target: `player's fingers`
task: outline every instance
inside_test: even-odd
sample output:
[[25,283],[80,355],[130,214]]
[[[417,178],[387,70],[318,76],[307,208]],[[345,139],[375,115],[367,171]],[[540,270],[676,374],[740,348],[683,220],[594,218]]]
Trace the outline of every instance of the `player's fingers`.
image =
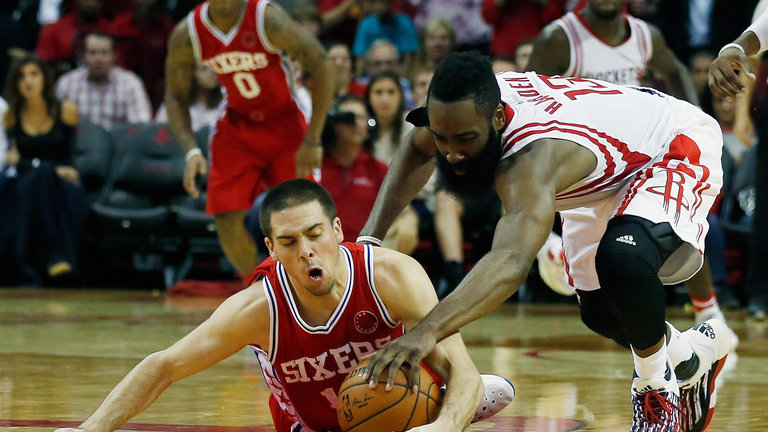
[[383,372],[384,368],[388,366],[392,358],[388,355],[389,351],[386,346],[374,354],[373,355],[368,363],[368,367],[364,376],[365,379],[369,380],[369,387],[375,387],[382,372]]
[[743,56],[743,57],[739,59],[739,63],[743,72],[747,76],[751,79],[755,80],[755,74],[752,65],[751,61],[745,56]]
[[196,172],[193,167],[188,164],[185,170],[184,175],[184,188],[189,194],[195,198],[199,197],[199,192],[197,189],[195,182]]
[[207,161],[204,159],[202,159],[199,163],[197,170],[200,175],[206,175],[208,170],[207,169]]
[[712,71],[710,77],[710,88],[714,95],[719,97],[730,98],[740,92],[739,87],[740,82],[737,76],[732,71],[728,71],[735,80],[736,80],[737,84],[733,84],[729,78],[725,74],[722,69],[719,68]]
[[389,392],[392,388],[392,385],[396,379],[401,366],[405,360],[405,356],[401,351],[389,364],[389,368],[386,381],[385,390]]
[[410,361],[410,370],[412,387],[411,388],[414,393],[418,393],[420,386],[420,361],[417,359]]

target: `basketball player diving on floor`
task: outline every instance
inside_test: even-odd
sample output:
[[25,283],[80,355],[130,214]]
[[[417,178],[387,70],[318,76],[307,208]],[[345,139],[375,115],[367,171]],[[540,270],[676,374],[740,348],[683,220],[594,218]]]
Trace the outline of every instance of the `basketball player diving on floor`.
[[[336,398],[344,378],[364,357],[412,327],[437,304],[437,298],[429,279],[420,264],[408,256],[395,251],[350,243],[342,244],[343,234],[334,203],[325,189],[311,181],[300,179],[279,184],[268,193],[260,210],[260,222],[271,256],[254,271],[250,287],[230,297],[201,325],[169,348],[147,356],[113,389],[94,413],[76,429],[59,429],[58,432],[87,431],[112,431],[149,406],[172,383],[218,363],[247,346],[254,348],[271,392],[269,404],[277,432],[337,431]],[[480,420],[494,414],[511,401],[514,390],[504,378],[479,375],[459,335],[455,334],[438,343],[424,362],[447,386],[437,420],[414,431],[462,431],[473,419]],[[484,401],[484,390],[502,396],[495,403]]]
[[722,137],[716,121],[691,104],[647,88],[617,85],[589,79],[509,72],[494,75],[488,59],[474,52],[448,55],[435,72],[428,91],[426,107],[412,111],[407,118],[418,127],[393,160],[360,241],[381,239],[395,217],[425,183],[436,165],[445,188],[468,198],[494,186],[506,211],[496,226],[492,248],[463,280],[459,286],[409,332],[373,355],[367,373],[373,383],[383,372],[390,383],[401,363],[414,365],[410,373],[416,378],[419,361],[431,352],[436,343],[452,335],[465,324],[487,314],[513,294],[525,280],[534,259],[553,226],[555,211],[561,213],[564,253],[569,284],[578,292],[583,323],[594,331],[632,349],[635,376],[631,389],[633,411],[631,431],[658,432],[703,430],[711,419],[715,402],[714,381],[729,350],[728,329],[721,320],[708,320],[683,333],[665,322],[666,295],[663,283],[678,283],[692,276],[702,264],[708,213],[722,185],[721,155]]

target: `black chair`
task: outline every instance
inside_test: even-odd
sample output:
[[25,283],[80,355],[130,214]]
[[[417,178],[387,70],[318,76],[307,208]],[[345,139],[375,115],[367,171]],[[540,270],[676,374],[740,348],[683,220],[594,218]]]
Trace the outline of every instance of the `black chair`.
[[115,142],[116,152],[110,175],[101,197],[93,206],[99,249],[103,251],[115,251],[133,254],[133,260],[136,270],[155,270],[158,266],[162,269],[166,285],[172,280],[174,256],[180,253],[181,240],[175,228],[175,219],[171,204],[174,199],[185,194],[183,189],[184,153],[166,124],[132,124],[115,127],[111,133]]
[[84,186],[89,204],[95,203],[103,192],[102,190],[107,181],[114,154],[114,145],[111,135],[101,126],[81,118],[78,124],[76,145],[74,155],[74,166],[79,173],[81,182]]

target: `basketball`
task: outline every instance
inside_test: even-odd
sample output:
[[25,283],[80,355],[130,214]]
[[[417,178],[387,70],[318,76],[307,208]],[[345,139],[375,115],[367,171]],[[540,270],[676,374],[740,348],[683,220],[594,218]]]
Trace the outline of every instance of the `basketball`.
[[434,421],[439,411],[442,395],[438,386],[422,365],[420,372],[420,387],[418,392],[411,391],[410,368],[405,365],[401,366],[392,385],[392,390],[385,391],[386,374],[379,377],[378,385],[373,389],[369,388],[368,383],[363,377],[368,361],[364,361],[351,371],[343,383],[338,394],[337,416],[341,430],[345,432],[381,432],[402,431]]

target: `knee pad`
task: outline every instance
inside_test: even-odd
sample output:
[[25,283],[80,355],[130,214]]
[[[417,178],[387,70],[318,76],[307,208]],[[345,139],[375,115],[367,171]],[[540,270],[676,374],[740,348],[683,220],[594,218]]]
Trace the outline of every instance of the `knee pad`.
[[626,348],[630,347],[629,341],[627,335],[616,316],[613,309],[602,290],[588,291],[576,290],[579,298],[580,314],[582,321],[590,330],[602,336],[613,340],[620,345]]
[[596,269],[601,287],[609,290],[626,285],[632,285],[648,279],[654,280],[658,279],[658,271],[672,252],[682,245],[682,241],[676,235],[668,223],[656,224],[641,218],[633,216],[620,216],[610,221],[597,249],[595,261]]

